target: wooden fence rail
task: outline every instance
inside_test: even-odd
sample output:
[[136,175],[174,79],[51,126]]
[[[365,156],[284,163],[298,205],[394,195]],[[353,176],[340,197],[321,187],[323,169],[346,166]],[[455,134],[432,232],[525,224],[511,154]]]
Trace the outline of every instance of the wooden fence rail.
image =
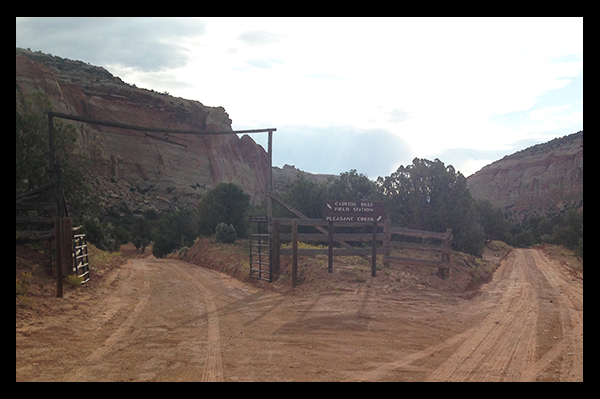
[[[438,266],[438,274],[445,279],[449,273],[451,245],[453,237],[451,229],[447,229],[444,233],[418,230],[391,226],[389,218],[384,224],[352,222],[335,222],[304,218],[279,218],[273,219],[272,238],[272,258],[274,274],[280,270],[280,255],[292,255],[292,285],[297,286],[297,274],[298,256],[302,255],[309,256],[320,254],[328,254],[328,271],[332,272],[333,256],[366,256],[371,255],[372,269],[372,276],[376,277],[376,255],[384,255],[384,265],[389,266],[390,261],[398,261],[417,265]],[[441,256],[439,260],[420,259],[404,257],[390,256],[393,249],[422,250],[440,252]],[[366,227],[371,226],[371,233],[338,233],[333,230],[337,228]],[[312,249],[298,248],[298,242],[320,242],[326,244],[328,248],[318,248]],[[405,242],[393,240],[393,236],[401,236],[424,239],[426,243]],[[319,229],[323,233],[298,233],[298,226],[311,226]],[[347,246],[347,242],[371,242],[371,248],[355,248]],[[292,226],[292,233],[281,233],[281,226]],[[291,248],[281,248],[282,241],[291,241]],[[335,242],[345,244],[345,248],[333,248]],[[437,245],[428,241],[439,241]]]

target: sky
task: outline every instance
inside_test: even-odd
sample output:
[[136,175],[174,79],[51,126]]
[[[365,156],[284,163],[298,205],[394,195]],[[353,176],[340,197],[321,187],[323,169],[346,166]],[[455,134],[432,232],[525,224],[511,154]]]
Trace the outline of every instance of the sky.
[[[583,18],[294,18],[38,17],[16,17],[16,46],[102,66],[127,83],[203,103],[208,106],[223,106],[231,117],[233,130],[277,128],[273,141],[273,164],[282,168],[285,163],[311,173],[339,174],[353,169],[373,179],[393,173],[401,165],[410,164],[415,157],[431,159],[437,158],[468,176],[492,162],[527,147],[583,130]],[[266,148],[267,134],[253,134],[253,139]]]

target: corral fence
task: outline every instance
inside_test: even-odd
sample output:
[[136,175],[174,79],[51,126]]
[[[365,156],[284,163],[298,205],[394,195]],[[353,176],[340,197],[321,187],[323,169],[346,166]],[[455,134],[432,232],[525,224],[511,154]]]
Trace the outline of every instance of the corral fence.
[[56,179],[16,197],[16,242],[43,241],[46,258],[46,262],[51,274],[57,279],[57,297],[63,297],[63,277],[73,273],[74,247],[74,231],[72,219],[68,214],[64,197],[60,175],[60,162],[57,161],[53,173]]
[[[376,278],[376,263],[377,255],[384,255],[384,266],[389,266],[390,262],[398,262],[419,266],[438,266],[438,276],[446,278],[449,274],[451,246],[453,237],[451,229],[447,229],[445,233],[417,230],[391,226],[390,219],[386,219],[383,223],[345,222],[328,221],[320,219],[298,218],[274,218],[272,222],[272,232],[271,265],[274,275],[280,271],[280,255],[292,255],[292,286],[296,286],[298,282],[298,256],[312,256],[320,254],[328,255],[328,272],[333,273],[333,259],[337,256],[362,256],[371,258],[371,276]],[[400,250],[422,250],[439,253],[439,259],[422,259],[392,255],[393,249]],[[298,242],[317,242],[326,244],[328,248],[298,248]],[[299,226],[311,226],[318,230],[318,233],[298,233]],[[363,232],[357,233],[340,230],[362,227]],[[282,232],[283,226],[292,226],[291,233]],[[283,242],[291,242],[291,248],[282,248]],[[371,243],[370,247],[365,247],[362,243]],[[336,243],[342,248],[335,248]]]

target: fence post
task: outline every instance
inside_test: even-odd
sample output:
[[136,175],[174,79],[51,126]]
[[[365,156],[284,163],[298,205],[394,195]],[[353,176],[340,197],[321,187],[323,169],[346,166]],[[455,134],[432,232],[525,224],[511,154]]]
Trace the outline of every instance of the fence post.
[[384,259],[383,263],[384,267],[390,267],[391,244],[390,245],[391,239],[391,229],[390,231],[391,224],[391,220],[389,216],[387,217],[384,223],[384,239],[383,243],[384,253]]
[[328,246],[328,272],[332,274],[333,256],[333,241],[334,243],[333,236],[333,221],[329,221],[328,230],[328,241],[329,239]]
[[59,299],[63,297],[63,246],[62,221],[60,216],[55,216],[55,232],[56,254],[56,295]]
[[450,254],[452,239],[453,238],[452,233],[452,229],[448,228],[446,231],[447,237],[445,241],[444,239],[443,245],[447,251],[442,252],[441,259],[444,264],[445,262],[446,267],[439,267],[437,275],[442,278],[445,279],[449,277],[450,263]]
[[73,274],[73,244],[74,236],[73,229],[72,218],[68,217],[62,217],[62,243],[63,265],[63,271],[62,275],[67,276]]
[[293,219],[292,222],[292,288],[296,287],[297,283],[297,279],[298,257],[298,224],[297,219]]
[[275,277],[279,277],[280,267],[280,249],[281,245],[280,236],[280,224],[278,219],[273,219],[272,226],[272,236],[271,255],[270,260],[271,259],[272,270]]
[[371,273],[372,277],[376,277],[376,271],[377,249],[377,232],[378,226],[376,220],[373,224],[372,245],[372,269]]

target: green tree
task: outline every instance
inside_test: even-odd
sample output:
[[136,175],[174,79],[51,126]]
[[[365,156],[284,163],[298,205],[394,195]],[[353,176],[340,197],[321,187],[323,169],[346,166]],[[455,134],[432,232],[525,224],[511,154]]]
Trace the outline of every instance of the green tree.
[[379,196],[376,183],[372,181],[365,175],[357,173],[357,170],[354,169],[340,174],[340,178],[334,181],[329,188],[327,194],[330,200],[346,200],[355,201],[376,200]]
[[486,240],[498,240],[506,242],[509,238],[510,223],[505,218],[502,212],[499,208],[495,208],[488,200],[477,200],[477,209],[480,215],[480,220],[484,230]]
[[393,224],[410,228],[433,231],[443,231],[447,228],[452,228],[454,237],[453,244],[454,249],[467,252],[478,256],[482,254],[484,236],[484,232],[480,222],[475,201],[471,196],[466,186],[466,178],[451,165],[446,166],[439,159],[431,160],[415,158],[412,164],[407,166],[400,166],[397,171],[387,177],[378,179],[379,192],[386,197]]
[[145,249],[153,239],[152,234],[152,222],[145,215],[142,217],[137,217],[133,218],[130,227],[130,233],[132,242],[136,248],[145,252]]
[[327,199],[327,188],[324,184],[320,184],[305,178],[304,173],[300,173],[297,178],[291,186],[283,199],[294,208],[310,218],[322,218],[322,202]]
[[563,216],[557,217],[553,230],[553,238],[556,243],[564,245],[570,249],[575,250],[576,253],[581,253],[580,257],[583,256],[583,213],[579,213],[572,209]]
[[[16,195],[22,194],[50,182],[50,168],[48,154],[48,119],[45,111],[52,110],[49,100],[40,92],[25,96],[17,91],[16,122]],[[55,158],[60,160],[61,164],[63,185],[65,196],[71,215],[79,218],[85,210],[92,209],[96,212],[99,208],[99,197],[92,195],[89,184],[85,181],[81,166],[81,161],[73,162],[73,154],[77,137],[77,131],[73,125],[64,123],[58,119],[54,119],[54,146]]]
[[217,225],[222,222],[233,226],[239,237],[246,237],[248,225],[248,213],[250,206],[250,196],[244,193],[241,188],[232,183],[221,183],[205,195],[199,203],[197,211],[199,223],[199,230],[200,234],[208,236],[214,234]]
[[153,255],[159,258],[163,257],[179,248],[192,245],[198,233],[196,220],[194,216],[194,212],[190,210],[181,210],[174,212],[163,212],[160,217],[155,223],[153,235],[154,236]]

